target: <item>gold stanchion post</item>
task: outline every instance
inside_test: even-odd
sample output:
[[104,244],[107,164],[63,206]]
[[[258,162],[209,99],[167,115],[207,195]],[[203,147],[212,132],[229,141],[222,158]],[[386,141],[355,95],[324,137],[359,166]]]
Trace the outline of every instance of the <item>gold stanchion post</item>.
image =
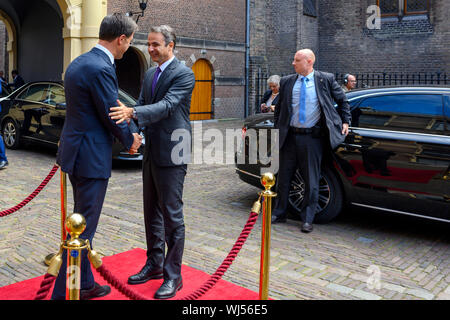
[[67,215],[67,174],[61,170],[60,173],[60,178],[61,198],[61,235],[62,241],[65,241],[67,237],[67,233],[65,227],[65,223]]
[[263,212],[262,223],[261,250],[260,277],[260,281],[259,300],[268,300],[269,275],[270,263],[270,243],[271,221],[272,199],[278,195],[276,193],[270,190],[275,184],[275,177],[273,173],[266,173],[262,175],[261,180],[262,184],[266,189],[258,194],[263,197]]
[[92,250],[88,239],[84,240],[79,238],[86,228],[86,220],[81,214],[73,213],[66,220],[64,226],[70,235],[70,239],[62,242],[58,253],[54,255],[49,264],[48,273],[56,277],[58,276],[62,263],[62,253],[64,249],[67,249],[66,293],[66,300],[80,300],[81,278],[81,252],[84,248],[88,250],[88,258],[95,269],[99,268],[102,264],[101,256],[96,251]]
[[64,242],[63,248],[67,250],[67,270],[66,293],[66,300],[80,300],[81,269],[81,250],[89,248],[89,241],[78,238],[84,231],[86,227],[86,220],[81,214],[73,213],[66,220],[65,226],[70,235],[70,239]]
[[[60,171],[60,183],[61,205],[61,242],[65,241],[67,237],[67,233],[65,227],[65,223],[67,215],[67,174],[61,170]],[[51,253],[46,256],[44,260],[45,264],[49,266],[52,258],[55,256],[55,253]]]

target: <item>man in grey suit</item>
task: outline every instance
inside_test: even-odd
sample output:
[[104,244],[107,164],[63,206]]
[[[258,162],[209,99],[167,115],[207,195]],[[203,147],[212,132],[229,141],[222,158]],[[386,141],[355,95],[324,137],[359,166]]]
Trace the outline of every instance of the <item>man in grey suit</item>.
[[[324,152],[330,149],[335,149],[346,137],[351,119],[348,101],[345,94],[332,74],[314,70],[315,54],[309,49],[304,49],[296,52],[292,65],[297,73],[281,78],[279,99],[275,108],[274,119],[275,128],[279,129],[280,162],[278,176],[278,196],[272,218],[272,224],[286,221],[290,184],[297,167],[304,181],[305,191],[301,216],[303,223],[301,231],[307,233],[313,230],[313,223],[319,195],[319,185],[322,157]],[[338,108],[333,107],[335,101]]]
[[[190,112],[190,102],[195,83],[195,77],[192,71],[183,64],[175,57],[173,52],[176,44],[176,38],[172,28],[165,25],[151,28],[148,37],[148,51],[153,61],[159,66],[151,68],[146,73],[138,102],[135,108],[128,108],[123,105],[111,108],[110,117],[119,123],[126,120],[133,119],[137,121],[139,127],[145,127],[146,144],[143,162],[144,206],[144,213],[147,247],[147,259],[146,263],[140,272],[129,277],[128,284],[140,284],[152,279],[164,278],[164,282],[154,295],[156,299],[165,299],[173,297],[182,287],[181,269],[185,235],[182,194],[184,181],[187,169],[187,163],[190,162],[191,128],[189,116]],[[179,152],[177,146],[182,142],[186,147]],[[181,138],[189,141],[180,141],[178,137],[181,131]],[[167,252],[165,256],[165,243],[167,243]]]

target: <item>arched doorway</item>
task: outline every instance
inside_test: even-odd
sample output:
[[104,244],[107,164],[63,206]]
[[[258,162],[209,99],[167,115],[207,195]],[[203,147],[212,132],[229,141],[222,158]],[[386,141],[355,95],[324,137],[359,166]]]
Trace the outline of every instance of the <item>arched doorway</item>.
[[122,59],[115,61],[116,65],[116,71],[120,88],[128,93],[137,99],[139,96],[144,75],[147,68],[147,63],[142,53],[138,48],[130,47],[125,53]]
[[4,47],[5,52],[4,59],[3,63],[1,67],[4,68],[4,75],[7,80],[10,79],[11,75],[10,73],[12,70],[17,68],[17,33],[16,28],[14,22],[10,16],[4,11],[0,7],[0,18],[5,28],[4,41],[6,42],[0,44]]
[[195,76],[195,86],[192,95],[191,105],[190,112],[190,120],[207,120],[212,118],[212,100],[213,86],[212,69],[209,62],[204,59],[198,59],[194,64],[192,68]]
[[61,36],[62,30],[64,24],[62,14],[58,5],[55,0],[37,0],[33,1],[19,0],[12,1],[0,0],[0,5],[1,19],[6,25],[8,36],[8,41],[7,48],[8,54],[9,72],[13,69],[17,69],[26,82],[37,80],[61,80],[61,76],[63,69],[63,58],[64,42]]

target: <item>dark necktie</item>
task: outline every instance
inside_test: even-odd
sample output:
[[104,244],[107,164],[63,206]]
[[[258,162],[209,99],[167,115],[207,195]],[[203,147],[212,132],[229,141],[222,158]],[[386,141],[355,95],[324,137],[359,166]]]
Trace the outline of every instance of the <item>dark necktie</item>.
[[152,85],[152,97],[154,94],[155,90],[158,79],[159,74],[161,73],[161,69],[158,67],[156,70],[156,71],[153,78]]
[[300,94],[299,113],[299,121],[302,125],[306,120],[306,82],[310,79],[308,79],[305,77],[304,76],[301,80],[302,84],[301,85]]

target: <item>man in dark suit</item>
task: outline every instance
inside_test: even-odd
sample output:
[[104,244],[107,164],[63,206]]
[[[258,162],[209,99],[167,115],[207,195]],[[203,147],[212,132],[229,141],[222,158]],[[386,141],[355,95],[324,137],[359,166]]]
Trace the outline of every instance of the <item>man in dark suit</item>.
[[[117,105],[118,93],[118,86],[114,63],[114,59],[121,59],[129,46],[137,27],[132,19],[120,14],[114,14],[105,17],[101,23],[98,44],[90,51],[76,58],[68,67],[65,73],[66,120],[62,132],[57,157],[57,163],[64,172],[68,173],[74,196],[74,212],[82,214],[86,220],[86,229],[82,235],[82,239],[88,239],[91,244],[96,230],[107,188],[108,180],[111,175],[113,138],[116,137],[131,153],[135,153],[141,144],[141,137],[136,133],[132,133],[126,123],[118,125],[108,117],[108,113],[111,106]],[[83,250],[81,269],[81,288],[80,299],[86,300],[107,295],[110,291],[109,286],[101,286],[94,281],[86,250]],[[64,252],[63,264],[56,280],[55,287],[51,299],[64,299],[66,291],[66,252]]]
[[[351,118],[348,102],[345,94],[332,74],[318,71],[313,69],[315,58],[314,54],[309,48],[297,51],[292,64],[297,73],[281,78],[279,100],[275,108],[274,119],[275,128],[279,129],[280,162],[278,176],[278,196],[272,218],[272,223],[286,222],[286,213],[288,206],[289,191],[292,178],[298,167],[305,184],[305,191],[301,216],[303,223],[301,231],[307,233],[313,230],[313,223],[319,195],[319,184],[322,156],[327,149],[335,149],[346,137]],[[335,101],[338,108],[333,107]]]
[[22,77],[19,75],[18,70],[13,70],[12,69],[11,74],[13,78],[13,82],[9,84],[9,87],[13,90],[15,90],[19,88],[23,85],[25,84],[25,83]]
[[[163,283],[156,293],[154,297],[158,299],[165,299],[173,297],[182,286],[181,268],[185,234],[182,194],[187,165],[190,161],[191,129],[189,116],[191,95],[195,84],[195,77],[192,71],[178,60],[174,55],[173,51],[175,47],[176,39],[173,29],[168,26],[151,27],[148,38],[148,51],[152,59],[158,66],[149,69],[146,73],[137,106],[133,109],[122,106],[111,109],[111,118],[119,122],[133,118],[138,122],[138,127],[145,127],[146,144],[143,162],[144,206],[144,214],[147,248],[147,260],[141,271],[128,279],[128,284],[140,284],[152,279],[164,278]],[[178,147],[180,143],[186,146],[180,150]],[[165,255],[165,243],[167,243],[167,252]]]

